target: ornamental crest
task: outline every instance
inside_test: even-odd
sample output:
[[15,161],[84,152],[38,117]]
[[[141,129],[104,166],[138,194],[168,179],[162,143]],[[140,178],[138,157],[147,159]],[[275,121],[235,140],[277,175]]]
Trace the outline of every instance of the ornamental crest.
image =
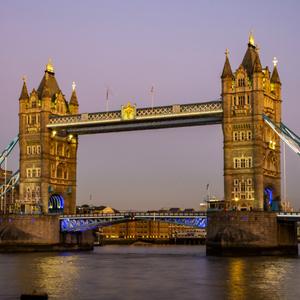
[[121,116],[122,120],[132,120],[136,118],[136,105],[131,105],[131,104],[129,101],[126,105],[122,105],[121,110]]

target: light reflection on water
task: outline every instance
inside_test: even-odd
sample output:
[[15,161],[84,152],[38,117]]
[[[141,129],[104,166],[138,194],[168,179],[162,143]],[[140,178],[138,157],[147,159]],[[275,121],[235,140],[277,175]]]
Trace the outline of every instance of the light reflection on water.
[[300,260],[296,258],[263,257],[233,258],[205,257],[205,246],[107,246],[96,248],[94,252],[64,253],[0,254],[0,299],[17,299],[21,293],[35,290],[49,293],[51,299],[175,299],[300,299],[300,280],[297,276],[300,272]]

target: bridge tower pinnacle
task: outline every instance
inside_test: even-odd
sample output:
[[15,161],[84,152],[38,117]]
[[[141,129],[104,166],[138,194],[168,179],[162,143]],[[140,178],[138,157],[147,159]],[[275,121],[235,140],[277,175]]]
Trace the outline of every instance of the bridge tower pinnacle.
[[19,103],[19,132],[20,154],[20,174],[19,199],[16,204],[20,210],[27,213],[40,212],[56,212],[64,210],[65,213],[75,213],[76,203],[76,168],[77,146],[77,136],[70,137],[65,133],[61,132],[57,134],[47,128],[50,115],[65,116],[78,111],[78,103],[75,91],[73,92],[70,103],[67,102],[56,81],[53,64],[50,60],[46,66],[44,75],[37,90],[33,89],[29,95],[26,84],[24,80]]
[[224,152],[224,175],[225,201],[227,209],[246,210],[269,210],[279,208],[280,202],[280,138],[263,122],[263,114],[267,116],[277,123],[281,121],[281,86],[277,69],[275,65],[271,79],[268,67],[262,68],[257,47],[254,43],[254,36],[250,33],[248,46],[242,62],[236,71],[232,74],[227,53],[221,78],[222,84],[223,118]]

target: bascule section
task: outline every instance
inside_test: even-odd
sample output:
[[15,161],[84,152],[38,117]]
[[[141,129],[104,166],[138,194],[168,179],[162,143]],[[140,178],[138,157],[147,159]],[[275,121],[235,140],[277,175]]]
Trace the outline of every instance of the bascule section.
[[28,213],[55,213],[60,212],[71,213],[75,213],[76,199],[76,172],[77,140],[76,136],[71,135],[67,135],[61,132],[51,131],[47,128],[50,116],[66,116],[78,113],[78,103],[74,83],[70,101],[66,101],[65,97],[60,89],[55,77],[54,69],[50,60],[46,67],[44,75],[37,89],[33,89],[29,95],[25,78],[24,80],[19,102],[19,134],[20,156],[20,174],[19,197],[16,204],[21,212]]
[[274,57],[274,66],[272,74],[267,66],[263,68],[260,60],[258,47],[255,45],[253,35],[250,33],[248,46],[242,62],[237,70],[233,73],[230,65],[228,51],[227,49],[223,71],[221,76],[222,82],[223,120],[224,148],[224,175],[225,201],[227,209],[240,210],[278,210],[280,206],[280,137],[263,121],[267,118],[275,124],[279,125],[281,121],[281,84],[277,68],[277,61]]

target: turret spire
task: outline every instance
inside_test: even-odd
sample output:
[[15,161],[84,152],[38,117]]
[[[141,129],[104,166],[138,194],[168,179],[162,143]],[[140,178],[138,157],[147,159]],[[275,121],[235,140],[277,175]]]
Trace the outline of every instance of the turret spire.
[[22,76],[23,84],[21,92],[19,99],[20,100],[25,100],[29,99],[29,96],[26,83],[26,78],[24,75],[23,78]]
[[281,84],[280,78],[279,75],[277,68],[278,61],[276,57],[274,57],[273,62],[274,67],[271,77],[271,83],[276,83]]
[[250,31],[249,36],[249,40],[248,44],[249,46],[253,46],[255,49],[255,43],[254,36],[252,31]]
[[53,65],[52,60],[50,57],[46,66],[46,70],[45,71],[53,74],[54,73],[54,69]]
[[230,64],[228,56],[229,56],[229,52],[227,48],[226,50],[225,52],[225,56],[226,56],[224,65],[223,70],[221,77],[222,79],[225,78],[229,77],[232,78],[233,76],[232,70]]
[[73,80],[72,87],[72,94],[70,100],[70,105],[77,106],[78,106],[78,103],[76,91],[76,85],[74,81]]

